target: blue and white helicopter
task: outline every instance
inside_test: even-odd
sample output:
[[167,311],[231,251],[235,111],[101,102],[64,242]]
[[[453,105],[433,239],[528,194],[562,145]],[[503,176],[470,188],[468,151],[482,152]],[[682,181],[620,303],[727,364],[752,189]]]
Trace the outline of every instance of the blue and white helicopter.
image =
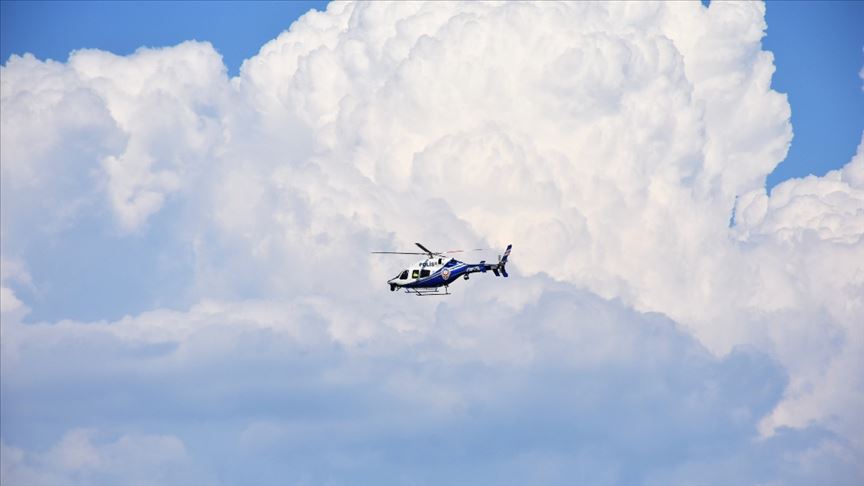
[[398,252],[380,251],[373,254],[426,255],[427,257],[404,270],[388,281],[391,290],[404,289],[406,293],[412,293],[419,296],[442,295],[449,295],[448,287],[460,277],[468,280],[471,273],[492,271],[495,276],[507,277],[506,264],[513,244],[508,245],[503,255],[499,256],[498,262],[494,264],[489,264],[484,261],[474,264],[465,263],[452,258],[447,254],[463,252],[465,250],[453,250],[445,252],[434,252],[419,243],[415,243],[424,252]]

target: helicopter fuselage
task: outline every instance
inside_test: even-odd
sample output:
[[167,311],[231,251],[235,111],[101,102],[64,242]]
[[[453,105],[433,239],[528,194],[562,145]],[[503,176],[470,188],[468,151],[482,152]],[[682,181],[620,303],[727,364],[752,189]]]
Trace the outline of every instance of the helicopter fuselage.
[[469,274],[479,272],[484,272],[495,269],[496,264],[486,264],[484,260],[477,264],[468,264],[452,258],[433,257],[420,261],[388,280],[391,290],[395,290],[399,288],[412,289],[437,288],[444,286],[448,286],[461,277],[467,279]]

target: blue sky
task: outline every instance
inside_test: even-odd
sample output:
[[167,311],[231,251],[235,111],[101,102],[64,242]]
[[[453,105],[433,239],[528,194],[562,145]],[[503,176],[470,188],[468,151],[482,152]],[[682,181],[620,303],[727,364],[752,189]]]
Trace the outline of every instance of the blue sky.
[[[766,7],[754,2],[504,2],[432,2],[337,2],[298,18],[312,3],[2,3],[0,103],[0,482],[11,485],[464,484],[726,485],[731,484],[860,485],[864,479],[864,376],[860,373],[864,346],[864,145],[862,141],[860,4],[849,3],[771,3]],[[415,259],[372,251],[410,251],[418,241],[432,248],[490,248],[465,259],[491,261],[512,242],[508,279],[484,274],[451,283],[447,298],[420,298],[389,290],[387,280]],[[790,159],[771,174],[792,142]]]
[[230,75],[236,75],[243,60],[256,54],[261,46],[287,28],[301,15],[312,9],[325,9],[327,1],[278,2],[272,1],[177,2],[157,1],[104,2],[96,1],[75,2],[59,1],[2,1],[2,58],[4,63],[9,55],[30,52],[42,59],[66,60],[71,49],[96,48],[124,55],[129,54],[141,46],[156,47],[174,45],[186,40],[210,41],[223,56]]
[[[243,60],[256,54],[261,45],[275,36],[306,11],[326,8],[327,1],[267,2],[175,2],[153,1],[103,2],[3,1],[0,58],[4,62],[12,54],[32,53],[41,59],[65,60],[71,50],[84,47],[104,49],[119,54],[129,54],[141,46],[168,46],[190,39],[210,41],[223,56],[229,74],[236,75]],[[771,83],[775,89],[789,95],[795,134],[787,159],[765,180],[768,188],[791,177],[802,177],[808,174],[821,175],[846,163],[855,152],[864,124],[864,95],[859,74],[863,61],[864,30],[859,26],[864,14],[864,2],[851,1],[770,1],[767,5],[768,30],[763,45],[774,53],[777,70]]]
[[792,110],[792,122],[795,133],[787,159],[767,178],[767,186],[772,187],[783,180],[812,173],[820,176],[846,162],[854,155],[864,124],[864,95],[861,78],[858,74],[864,64],[864,29],[861,25],[864,14],[864,2],[854,1],[797,2],[791,1],[768,1],[766,16],[768,27],[763,46],[774,53],[777,68],[771,84],[777,90],[788,94]]

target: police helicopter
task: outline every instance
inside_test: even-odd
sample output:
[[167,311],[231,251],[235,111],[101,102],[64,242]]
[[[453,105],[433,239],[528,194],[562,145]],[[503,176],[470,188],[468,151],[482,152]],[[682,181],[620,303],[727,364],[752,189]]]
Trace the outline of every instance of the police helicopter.
[[392,292],[402,288],[407,293],[412,293],[419,296],[442,295],[450,295],[448,287],[460,277],[468,280],[470,274],[479,272],[484,273],[490,271],[496,276],[508,277],[506,265],[512,246],[508,245],[504,253],[499,258],[497,263],[489,264],[483,260],[476,264],[467,264],[447,255],[454,253],[459,253],[466,250],[454,250],[443,252],[434,252],[419,243],[414,243],[424,252],[399,252],[381,251],[371,252],[375,254],[426,255],[426,257],[387,281]]

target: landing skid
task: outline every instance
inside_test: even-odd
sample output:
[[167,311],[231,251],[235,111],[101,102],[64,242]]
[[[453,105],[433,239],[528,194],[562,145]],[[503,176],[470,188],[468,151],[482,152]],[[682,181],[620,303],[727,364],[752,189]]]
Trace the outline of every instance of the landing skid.
[[442,296],[451,295],[447,286],[445,286],[442,292],[441,287],[433,288],[406,288],[404,289],[406,293],[413,294],[419,296]]

